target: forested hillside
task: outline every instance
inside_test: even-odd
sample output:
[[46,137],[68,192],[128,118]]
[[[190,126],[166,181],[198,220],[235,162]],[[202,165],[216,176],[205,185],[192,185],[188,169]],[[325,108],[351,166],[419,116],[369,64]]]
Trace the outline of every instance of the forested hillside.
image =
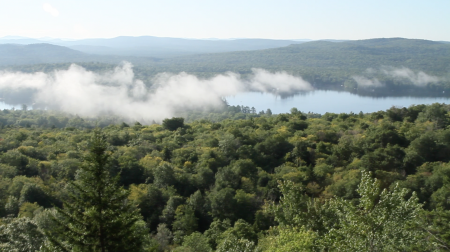
[[[257,114],[247,108],[231,107],[226,111],[203,115],[204,119],[187,122],[182,118],[165,119],[160,125],[124,124],[116,118],[86,118],[39,110],[4,110],[0,112],[0,187],[0,248],[5,251],[56,251],[63,249],[78,251],[100,251],[99,247],[120,248],[131,251],[447,251],[449,247],[450,189],[450,106],[442,104],[432,104],[390,109],[369,114],[305,114],[293,108],[290,113],[273,115],[268,111]],[[93,189],[102,190],[108,197],[95,198]],[[96,238],[97,223],[104,231]],[[121,233],[111,233],[113,227],[120,227]],[[114,219],[103,219],[103,213]],[[106,239],[100,237],[123,237]]]
[[424,92],[434,96],[450,90],[450,44],[425,40],[420,40],[397,38],[334,42],[324,41],[314,41],[277,48],[262,50],[201,54],[167,58],[159,58],[86,54],[66,48],[52,45],[0,45],[0,49],[5,56],[0,61],[3,69],[13,71],[23,71],[27,72],[44,71],[48,72],[57,69],[67,69],[71,63],[77,63],[90,70],[99,71],[111,70],[122,61],[128,61],[134,64],[137,76],[150,85],[154,76],[163,72],[177,73],[186,71],[199,77],[210,77],[230,71],[238,73],[244,78],[251,75],[253,68],[262,68],[272,72],[284,71],[295,76],[300,76],[318,89],[335,89],[344,90],[363,95],[420,95]]
[[320,68],[350,72],[363,71],[369,68],[375,68],[383,66],[402,66],[434,73],[442,73],[449,70],[450,48],[448,44],[433,41],[396,38],[389,39],[378,39],[360,40],[339,42],[315,41],[290,46],[264,50],[234,53],[208,54],[170,59],[165,60],[170,63],[183,65],[189,63],[189,67],[194,69],[200,66],[191,63],[201,64],[214,63],[208,67],[213,71],[225,71],[218,66],[234,70],[243,67],[256,67],[298,71],[304,69],[315,69]]
[[[302,77],[319,87],[339,87],[347,82],[352,81],[352,75],[365,75],[366,69],[379,70],[384,67],[408,68],[414,71],[423,71],[428,74],[447,77],[450,70],[450,45],[438,42],[423,40],[415,40],[399,38],[391,39],[375,39],[339,42],[315,41],[279,48],[255,51],[214,54],[208,54],[170,59],[164,61],[167,66],[159,67],[158,71],[184,71],[202,73],[218,73],[228,71],[238,72],[243,74],[250,73],[252,68],[262,68],[274,71],[283,70]],[[375,75],[385,82],[393,82],[392,78],[379,74]],[[448,79],[444,82],[448,85]]]

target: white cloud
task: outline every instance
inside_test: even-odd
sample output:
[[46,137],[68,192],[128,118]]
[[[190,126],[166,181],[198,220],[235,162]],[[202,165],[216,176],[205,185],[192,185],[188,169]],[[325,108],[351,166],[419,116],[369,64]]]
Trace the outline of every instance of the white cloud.
[[298,91],[312,90],[313,89],[311,85],[300,77],[297,77],[290,75],[283,71],[281,72],[271,73],[263,69],[252,69],[254,75],[251,82],[251,88],[257,91],[266,92],[271,92],[275,91],[281,93],[288,93]]
[[59,16],[59,12],[58,10],[48,3],[44,3],[43,6],[43,10],[48,13],[55,17],[58,17]]
[[248,80],[243,80],[239,74],[230,72],[207,79],[202,79],[186,73],[173,74],[165,73],[158,74],[152,81],[153,85],[149,88],[140,80],[136,79],[130,63],[124,63],[113,71],[100,74],[89,71],[73,63],[67,70],[58,70],[48,74],[44,73],[0,72],[0,90],[11,90],[17,93],[26,93],[31,91],[35,94],[30,102],[51,109],[57,109],[71,113],[86,116],[95,116],[105,113],[111,113],[130,120],[160,120],[174,116],[181,109],[198,109],[218,107],[223,104],[222,97],[235,95],[241,92],[252,91],[271,92],[274,88],[280,92],[292,92],[312,89],[310,84],[300,77],[296,77],[283,72],[271,73],[262,69],[253,69],[253,74]]

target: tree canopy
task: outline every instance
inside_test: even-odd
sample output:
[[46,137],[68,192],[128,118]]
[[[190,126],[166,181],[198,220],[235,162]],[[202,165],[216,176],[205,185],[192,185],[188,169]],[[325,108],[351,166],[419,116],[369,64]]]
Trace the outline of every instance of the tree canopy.
[[[373,113],[310,114],[294,109],[285,114],[259,114],[230,110],[196,114],[174,130],[166,129],[163,125],[127,122],[102,118],[83,118],[50,111],[28,110],[0,110],[0,245],[7,250],[39,247],[42,251],[77,250],[103,251],[99,231],[100,223],[104,224],[104,244],[109,250],[134,251],[204,251],[246,250],[251,251],[371,251],[445,251],[450,243],[447,225],[450,208],[450,160],[446,154],[450,148],[449,105],[433,104],[390,109]],[[102,125],[101,133],[95,129],[95,124]],[[22,236],[14,235],[25,228]]]

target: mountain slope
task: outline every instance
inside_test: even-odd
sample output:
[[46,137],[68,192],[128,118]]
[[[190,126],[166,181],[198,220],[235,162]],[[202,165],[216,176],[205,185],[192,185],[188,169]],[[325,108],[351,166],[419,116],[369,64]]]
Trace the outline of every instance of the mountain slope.
[[75,50],[66,47],[48,44],[42,43],[44,44],[32,44],[28,45],[10,44],[0,44],[0,65],[6,66],[7,65],[20,65],[45,64],[61,63],[92,62],[100,62],[117,64],[125,60],[131,61],[137,63],[151,62],[155,59],[149,58],[123,57],[121,56],[107,56],[88,54]]
[[440,76],[450,73],[450,44],[423,40],[414,40],[398,38],[390,39],[377,39],[339,42],[315,41],[301,44],[266,50],[197,55],[165,59],[160,62],[165,64],[157,66],[160,72],[170,70],[176,72],[180,71],[197,72],[219,72],[234,71],[246,74],[253,68],[262,68],[270,70],[283,70],[304,76],[310,79],[320,78],[335,82],[343,81],[352,75],[361,73],[369,68],[378,69],[385,67],[406,67],[416,71],[422,71]]
[[[124,60],[132,62],[140,72],[148,78],[160,72],[172,72],[177,73],[183,71],[206,77],[229,71],[237,72],[245,75],[251,73],[251,68],[262,68],[272,71],[286,71],[292,74],[301,76],[312,83],[325,86],[341,86],[345,82],[351,80],[353,75],[366,75],[369,68],[382,74],[382,69],[389,68],[408,68],[415,73],[424,72],[429,75],[437,76],[449,86],[450,72],[450,44],[439,42],[398,38],[378,39],[336,42],[322,41],[315,41],[275,48],[262,50],[204,54],[192,55],[160,59],[124,56],[106,56],[86,54],[66,48],[49,45],[16,46],[21,53],[17,53],[14,57],[0,57],[0,64],[4,64],[9,60],[19,64],[51,63],[60,62],[100,62],[112,64],[116,64]],[[253,43],[250,41],[241,40],[242,44]],[[4,56],[2,51],[0,44],[0,55]],[[26,56],[30,57],[30,61],[26,61]],[[372,76],[371,77],[381,78],[384,76]],[[109,64],[103,68],[111,68]],[[2,45],[12,47],[12,45]]]
[[54,63],[70,61],[75,61],[73,62],[81,61],[89,57],[89,56],[81,52],[64,47],[47,44],[36,44],[26,45],[8,44],[0,45],[0,64],[3,65],[34,64],[43,63]]
[[[98,54],[109,54],[135,56],[166,57],[207,53],[212,53],[238,51],[257,50],[281,47],[293,44],[299,44],[304,41],[283,40],[257,39],[214,40],[190,39],[174,38],[154,37],[150,36],[134,37],[121,36],[109,39],[88,39],[76,41],[69,41],[60,44],[62,45],[77,48],[83,51],[79,46],[85,46],[87,52]],[[111,48],[107,51],[95,49],[99,46]]]
[[92,54],[129,56],[148,57],[172,57],[186,55],[238,51],[257,50],[281,47],[293,44],[299,44],[308,41],[296,40],[249,39],[217,40],[195,39],[169,38],[148,36],[135,37],[124,36],[119,37],[104,39],[85,39],[81,40],[67,41],[56,39],[42,41],[44,40],[21,38],[4,38],[0,39],[0,44],[12,43],[17,44],[25,44],[46,43],[68,47],[73,49]]

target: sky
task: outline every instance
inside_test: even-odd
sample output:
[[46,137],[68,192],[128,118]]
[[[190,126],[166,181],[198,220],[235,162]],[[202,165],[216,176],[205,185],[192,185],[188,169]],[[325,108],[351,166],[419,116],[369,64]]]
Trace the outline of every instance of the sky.
[[450,0],[322,0],[161,0],[49,0],[45,1],[33,0],[0,0],[0,37],[9,36],[20,36],[36,38],[48,37],[72,39],[95,38],[110,38],[120,36],[148,36],[190,38],[218,38],[222,39],[235,38],[300,39],[363,39],[387,37],[398,37],[450,41]]

